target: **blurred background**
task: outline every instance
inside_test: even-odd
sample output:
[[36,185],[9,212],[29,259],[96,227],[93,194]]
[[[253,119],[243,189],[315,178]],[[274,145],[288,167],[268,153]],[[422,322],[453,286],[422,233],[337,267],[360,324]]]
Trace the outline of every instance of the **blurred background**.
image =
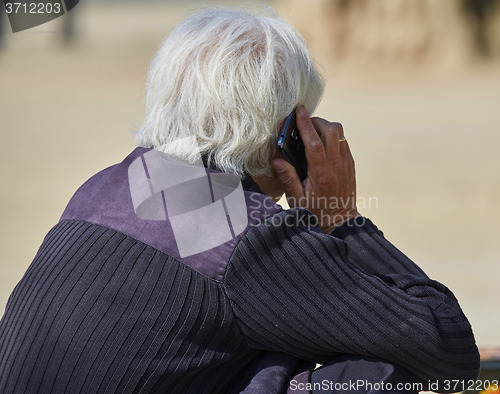
[[39,27],[12,34],[4,11],[0,16],[0,315],[10,294],[32,260],[46,233],[58,220],[73,192],[94,173],[123,159],[134,147],[133,133],[144,117],[144,87],[148,65],[164,36],[189,13],[206,5],[243,6],[255,9],[272,6],[277,14],[294,24],[306,38],[326,80],[326,93],[315,115],[341,122],[356,160],[360,211],[373,220],[388,238],[435,279],[445,283],[455,293],[472,324],[480,347],[500,347],[500,310],[497,293],[500,281],[499,217],[500,164],[500,3],[493,0],[329,0],[220,1],[212,4],[196,1],[98,1],[84,0],[66,15]]

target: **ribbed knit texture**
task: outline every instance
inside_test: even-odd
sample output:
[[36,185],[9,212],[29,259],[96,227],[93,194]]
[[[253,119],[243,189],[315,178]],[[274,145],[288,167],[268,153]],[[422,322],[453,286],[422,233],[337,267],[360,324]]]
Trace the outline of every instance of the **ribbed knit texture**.
[[206,278],[164,254],[116,231],[78,221],[63,221],[50,231],[31,266],[11,296],[0,329],[0,393],[140,393],[177,393],[230,392],[245,381],[259,352],[248,351],[220,284]]
[[[470,326],[451,292],[444,286],[428,278],[417,266],[386,240],[370,221],[357,226],[349,222],[330,235],[300,226],[300,218],[310,215],[304,209],[280,212],[265,223],[250,229],[238,244],[229,261],[223,283],[209,279],[164,253],[120,232],[98,225],[75,220],[63,220],[49,232],[32,264],[10,297],[0,328],[0,393],[231,393],[245,387],[252,371],[268,352],[274,351],[312,362],[325,362],[342,352],[379,357],[405,367],[423,380],[448,379],[475,379],[478,373],[479,357]],[[294,368],[296,364],[285,358],[280,365]]]
[[359,226],[349,222],[334,232],[333,236],[299,227],[283,225],[277,226],[271,223],[290,223],[290,219],[300,211],[305,218],[309,213],[304,210],[292,210],[279,213],[266,224],[252,228],[236,248],[226,275],[226,287],[236,314],[251,347],[261,349],[283,351],[299,358],[316,362],[326,362],[336,354],[346,353],[379,357],[407,368],[425,382],[447,379],[476,379],[479,368],[479,356],[471,328],[452,293],[443,285],[430,279],[413,262],[386,240],[368,219],[359,218],[363,223]]

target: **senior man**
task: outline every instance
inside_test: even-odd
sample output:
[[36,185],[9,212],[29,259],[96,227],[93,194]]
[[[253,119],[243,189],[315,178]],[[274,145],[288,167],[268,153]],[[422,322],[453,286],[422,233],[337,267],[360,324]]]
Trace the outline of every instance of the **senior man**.
[[[190,17],[169,34],[151,64],[146,94],[147,116],[136,136],[139,147],[120,163],[97,173],[76,191],[58,223],[49,231],[32,264],[11,295],[0,326],[0,393],[122,392],[201,393],[273,393],[332,390],[348,391],[354,387],[337,385],[364,380],[365,385],[355,387],[359,392],[419,390],[387,383],[424,383],[421,387],[447,391],[447,379],[476,379],[480,362],[471,327],[450,290],[430,278],[392,244],[356,208],[354,162],[341,125],[310,116],[321,96],[323,83],[298,32],[279,18],[229,10],[209,10]],[[306,180],[300,181],[294,168],[276,153],[279,126],[294,107],[309,166]],[[285,211],[275,202],[285,191],[292,208]],[[311,373],[316,362],[324,365]]]

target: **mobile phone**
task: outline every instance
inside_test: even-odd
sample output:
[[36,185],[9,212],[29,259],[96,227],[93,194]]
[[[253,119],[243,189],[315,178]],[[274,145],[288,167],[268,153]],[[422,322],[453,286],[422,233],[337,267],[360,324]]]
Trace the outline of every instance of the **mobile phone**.
[[301,181],[303,181],[307,176],[307,169],[308,165],[305,152],[305,147],[299,133],[296,122],[296,114],[295,109],[285,118],[285,120],[280,130],[277,144],[279,152],[282,154],[283,158],[294,166]]

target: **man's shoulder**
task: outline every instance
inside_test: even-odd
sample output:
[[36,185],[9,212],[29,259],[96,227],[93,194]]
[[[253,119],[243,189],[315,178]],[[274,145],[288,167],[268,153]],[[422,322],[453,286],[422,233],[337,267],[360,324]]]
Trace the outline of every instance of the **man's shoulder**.
[[257,230],[272,226],[277,230],[284,227],[308,227],[308,212],[300,209],[285,210],[264,194],[245,189],[236,177],[216,171],[196,168],[192,171],[188,168],[154,150],[138,147],[123,161],[96,174],[77,190],[63,214],[61,220],[77,220],[99,225],[119,232],[136,239],[179,261],[205,276],[216,281],[222,281],[230,258],[240,241]]

